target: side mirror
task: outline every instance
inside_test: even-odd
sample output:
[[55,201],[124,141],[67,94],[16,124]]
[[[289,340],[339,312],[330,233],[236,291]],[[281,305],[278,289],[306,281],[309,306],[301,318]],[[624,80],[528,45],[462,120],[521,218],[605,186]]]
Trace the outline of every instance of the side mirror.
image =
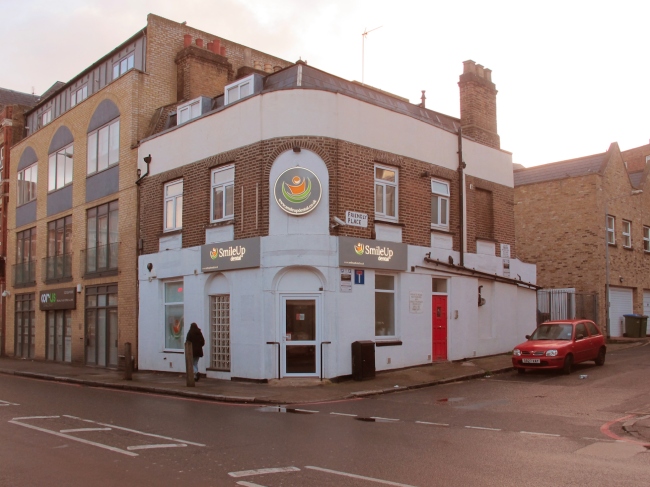
[[527,339],[530,339],[530,335],[525,335],[526,340]]

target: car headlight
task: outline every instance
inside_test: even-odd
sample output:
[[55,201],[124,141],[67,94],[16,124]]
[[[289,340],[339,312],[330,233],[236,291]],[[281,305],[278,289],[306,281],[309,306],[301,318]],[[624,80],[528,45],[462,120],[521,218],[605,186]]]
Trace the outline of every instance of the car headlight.
[[558,351],[554,349],[546,351],[545,355],[550,357],[554,357],[558,355]]
[[513,351],[513,355],[515,356],[519,356],[521,355],[521,351],[518,349],[514,349]]

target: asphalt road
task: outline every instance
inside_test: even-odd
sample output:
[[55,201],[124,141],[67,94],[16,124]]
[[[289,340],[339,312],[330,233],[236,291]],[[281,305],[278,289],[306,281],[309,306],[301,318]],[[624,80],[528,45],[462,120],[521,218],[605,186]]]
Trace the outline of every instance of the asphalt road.
[[623,431],[621,420],[631,412],[650,411],[650,347],[644,346],[609,354],[606,366],[581,365],[569,376],[543,372],[501,374],[483,379],[355,400],[287,408],[223,404],[85,387],[0,375],[0,486],[158,486],[177,485],[266,487],[287,486],[559,486],[649,486],[650,450]]

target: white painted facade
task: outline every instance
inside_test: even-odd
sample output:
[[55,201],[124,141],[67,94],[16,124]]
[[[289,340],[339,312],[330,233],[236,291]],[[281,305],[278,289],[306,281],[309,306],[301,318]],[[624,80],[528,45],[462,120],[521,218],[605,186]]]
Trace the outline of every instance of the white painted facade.
[[[407,266],[402,272],[365,268],[365,284],[352,284],[351,292],[342,292],[339,259],[339,237],[330,235],[329,177],[325,163],[314,153],[303,149],[300,153],[284,152],[273,163],[268,182],[270,190],[269,235],[260,238],[260,267],[209,273],[201,272],[201,247],[181,249],[180,236],[161,239],[158,253],[139,256],[139,369],[184,372],[183,352],[165,349],[164,282],[183,283],[185,333],[192,321],[202,328],[206,341],[200,369],[210,377],[221,378],[271,379],[281,377],[300,375],[331,378],[351,375],[351,343],[358,340],[391,341],[391,346],[376,346],[376,367],[378,371],[432,363],[432,278],[447,279],[447,360],[454,360],[508,352],[536,326],[536,292],[523,286],[470,275],[460,275],[449,268],[425,262],[425,256],[447,262],[450,255],[457,264],[461,256],[452,250],[451,236],[432,233],[431,247],[407,246]],[[457,168],[457,135],[418,120],[335,93],[299,89],[267,93],[244,100],[217,113],[207,115],[141,143],[139,161],[151,153],[150,174],[156,174],[268,138],[292,136],[329,136],[453,169]],[[294,299],[311,299],[316,303],[316,368],[314,373],[293,374],[286,369],[285,301]],[[324,190],[319,205],[307,215],[293,216],[283,212],[273,199],[273,184],[284,170],[297,165],[315,172]],[[509,187],[513,186],[511,154],[465,140],[467,173]],[[210,299],[214,295],[230,295],[230,372],[208,370],[212,340],[210,332]],[[395,332],[391,337],[375,336],[375,278],[378,274],[394,276],[395,288],[394,306]],[[503,259],[491,253],[464,255],[466,268],[503,276]],[[510,258],[510,276],[535,284],[535,267]],[[233,240],[234,233],[231,226],[206,231],[206,244]],[[401,228],[377,224],[377,240],[401,242]],[[414,296],[423,296],[421,310],[410,306]],[[485,304],[477,305],[477,291],[481,285]]]

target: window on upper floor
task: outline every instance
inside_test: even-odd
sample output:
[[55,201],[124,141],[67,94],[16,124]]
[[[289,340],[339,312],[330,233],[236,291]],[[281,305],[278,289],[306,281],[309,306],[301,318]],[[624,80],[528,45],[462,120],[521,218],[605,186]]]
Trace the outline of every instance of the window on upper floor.
[[113,65],[113,80],[117,79],[129,70],[134,68],[134,55],[135,54],[131,53],[120,60]]
[[41,126],[44,126],[50,123],[52,119],[52,109],[50,108],[41,114],[40,118],[41,124]]
[[211,215],[211,221],[215,222],[234,218],[234,166],[227,167],[214,169],[211,173],[211,206],[212,210]]
[[630,221],[623,220],[622,224],[623,230],[622,234],[623,236],[623,246],[627,248],[631,248],[632,246],[631,235],[631,225],[632,225]]
[[118,269],[118,263],[119,231],[119,201],[116,200],[87,210],[87,227],[86,231],[87,235],[87,247],[85,251],[85,255],[82,259],[85,263],[85,274]]
[[72,183],[73,171],[73,143],[49,155],[48,184],[48,192],[60,189],[67,185]]
[[18,172],[17,177],[17,203],[19,206],[36,199],[37,173],[37,165],[36,163]]
[[607,215],[607,243],[613,246],[616,242],[615,237],[615,217]]
[[650,227],[644,226],[643,229],[643,247],[645,252],[650,252]]
[[398,173],[396,169],[375,165],[375,216],[380,219],[397,220],[398,210],[397,206],[398,196]]
[[67,216],[48,223],[48,234],[46,268],[46,280],[58,279],[72,276],[71,269],[71,259],[72,253],[71,249],[72,229],[72,216]]
[[449,229],[449,205],[450,189],[449,182],[446,181],[431,179],[431,190],[432,194],[431,201],[431,227],[434,228]]
[[225,87],[225,91],[224,104],[226,105],[251,95],[254,93],[254,76],[251,75]]
[[70,101],[70,106],[73,107],[77,104],[80,103],[87,98],[88,94],[88,86],[84,85],[82,88],[75,89],[71,92]]
[[16,263],[14,267],[14,285],[23,285],[35,282],[36,254],[37,230],[35,227],[16,233]]
[[183,180],[175,180],[164,185],[164,232],[172,231],[182,229],[183,189]]
[[120,123],[119,118],[88,134],[88,139],[87,170],[87,174],[93,174],[103,170],[119,162],[119,149]]
[[177,108],[177,125],[185,123],[201,115],[201,97],[200,99],[193,100],[185,104],[181,105]]

